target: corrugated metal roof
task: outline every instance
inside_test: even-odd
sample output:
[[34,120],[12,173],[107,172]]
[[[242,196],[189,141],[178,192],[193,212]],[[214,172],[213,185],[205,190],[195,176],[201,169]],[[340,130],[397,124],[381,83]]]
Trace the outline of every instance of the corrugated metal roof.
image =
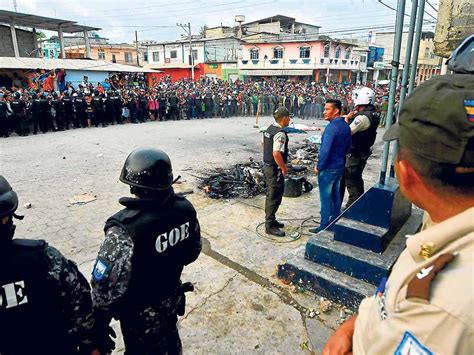
[[102,29],[100,28],[80,25],[75,21],[46,17],[23,13],[15,12],[4,10],[0,10],[0,23],[8,23],[6,24],[14,23],[19,26],[24,26],[39,29],[55,31],[58,31],[58,26],[61,26],[63,32],[70,33],[80,32],[85,30],[90,31]]
[[0,69],[55,69],[78,70],[98,71],[115,72],[158,72],[158,71],[147,68],[136,67],[132,66],[113,63],[97,60],[75,59],[55,59],[33,58],[0,57]]

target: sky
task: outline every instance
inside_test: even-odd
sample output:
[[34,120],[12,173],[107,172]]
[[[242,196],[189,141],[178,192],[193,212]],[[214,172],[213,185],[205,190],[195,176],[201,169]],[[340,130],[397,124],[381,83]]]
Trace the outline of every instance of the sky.
[[[397,0],[383,0],[384,5],[377,0],[227,0],[209,0],[205,1],[197,0],[168,1],[162,0],[41,0],[16,0],[18,12],[75,21],[79,24],[103,28],[97,33],[115,43],[132,43],[135,39],[135,30],[138,31],[138,40],[172,41],[179,38],[184,32],[176,23],[191,23],[192,34],[199,33],[200,28],[205,25],[212,27],[222,25],[233,26],[235,15],[244,15],[247,22],[277,15],[283,15],[295,18],[296,21],[321,26],[320,33],[337,38],[367,38],[370,29],[375,31],[393,30],[396,12],[386,6],[396,8]],[[428,0],[433,7],[426,5],[425,20],[435,21],[437,14],[438,0]],[[14,0],[0,0],[0,9],[14,11]],[[434,30],[434,23],[425,23],[424,30]],[[407,0],[406,14],[410,14],[411,1]],[[409,17],[405,16],[405,24],[409,24]]]

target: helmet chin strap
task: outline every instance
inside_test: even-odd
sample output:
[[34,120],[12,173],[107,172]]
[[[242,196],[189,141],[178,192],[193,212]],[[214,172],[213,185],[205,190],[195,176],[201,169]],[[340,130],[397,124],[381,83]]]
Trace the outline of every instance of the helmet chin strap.
[[175,179],[173,181],[171,184],[172,185],[176,183],[177,181],[181,179],[181,175],[177,175],[179,176]]
[[18,215],[14,213],[13,212],[12,216],[17,219],[19,220],[23,220],[24,218],[24,216]]

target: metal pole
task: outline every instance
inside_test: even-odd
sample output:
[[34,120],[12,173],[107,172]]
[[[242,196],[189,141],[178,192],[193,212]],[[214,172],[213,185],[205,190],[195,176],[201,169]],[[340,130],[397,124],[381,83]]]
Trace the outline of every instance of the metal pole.
[[86,30],[83,31],[85,42],[85,54],[86,58],[91,58],[91,50],[90,43],[88,35],[88,31]]
[[[405,99],[407,92],[408,79],[410,72],[410,63],[413,46],[413,40],[415,29],[416,18],[418,5],[418,0],[412,0],[412,5],[409,29],[408,33],[406,49],[404,67],[402,76],[402,80],[401,89],[398,107],[397,118]],[[392,152],[390,168],[390,178],[395,178],[394,163],[398,148],[398,143],[399,142],[395,141],[392,148]]]
[[16,34],[15,24],[12,22],[10,25],[12,41],[14,52],[15,57],[20,57],[19,52],[18,42]]
[[61,59],[65,59],[65,51],[63,37],[63,33],[61,25],[59,25],[58,28],[58,34],[60,47]]
[[[406,0],[398,0],[395,32],[393,56],[391,64],[392,66],[391,72],[390,87],[389,102],[385,127],[387,130],[391,127],[394,108],[397,85],[397,81],[399,69],[400,52],[403,29],[404,15]],[[390,142],[385,142],[382,160],[382,164],[379,182],[381,185],[385,185],[387,167],[390,147]]]
[[418,14],[419,14],[417,19],[416,26],[416,30],[414,48],[412,56],[412,66],[410,74],[410,78],[408,90],[408,95],[410,95],[413,89],[416,75],[417,71],[420,42],[421,38],[425,4],[426,0],[420,0]]
[[193,82],[195,78],[194,67],[194,59],[192,53],[192,40],[191,27],[189,22],[188,21],[188,26],[189,40],[190,44],[189,45],[190,56],[191,68],[191,72],[192,80]]
[[329,50],[328,55],[329,63],[326,65],[328,65],[326,73],[326,84],[329,84],[330,67],[331,50],[332,45],[332,41],[330,41],[329,44]]
[[139,49],[138,38],[138,34],[137,30],[135,30],[135,34],[136,50],[136,56],[137,64],[138,68],[140,66],[139,59]]

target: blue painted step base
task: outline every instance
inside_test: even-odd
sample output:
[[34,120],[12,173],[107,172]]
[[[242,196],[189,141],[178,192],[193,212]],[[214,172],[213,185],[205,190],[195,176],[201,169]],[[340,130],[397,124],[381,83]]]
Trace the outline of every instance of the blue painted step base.
[[307,243],[305,249],[305,258],[316,263],[323,265],[356,278],[377,286],[382,278],[388,276],[389,271],[401,252],[405,248],[406,242],[406,234],[415,234],[421,223],[422,216],[420,211],[415,211],[399,232],[393,239],[383,253],[377,253],[348,244],[334,240],[333,232],[325,231],[311,237]]
[[300,246],[288,254],[282,264],[278,265],[278,278],[300,285],[320,295],[354,310],[356,310],[361,300],[365,297],[373,294],[382,277],[386,276],[406,244],[406,235],[415,234],[420,228],[423,211],[416,209],[382,254],[377,253],[361,248],[334,240],[331,232],[325,231],[312,237],[305,246]]
[[286,257],[285,263],[278,265],[278,277],[288,282],[297,283],[321,296],[325,297],[335,302],[343,305],[353,310],[356,310],[362,299],[374,293],[377,287],[356,279],[327,267],[315,263],[304,258],[304,247],[300,247]]

